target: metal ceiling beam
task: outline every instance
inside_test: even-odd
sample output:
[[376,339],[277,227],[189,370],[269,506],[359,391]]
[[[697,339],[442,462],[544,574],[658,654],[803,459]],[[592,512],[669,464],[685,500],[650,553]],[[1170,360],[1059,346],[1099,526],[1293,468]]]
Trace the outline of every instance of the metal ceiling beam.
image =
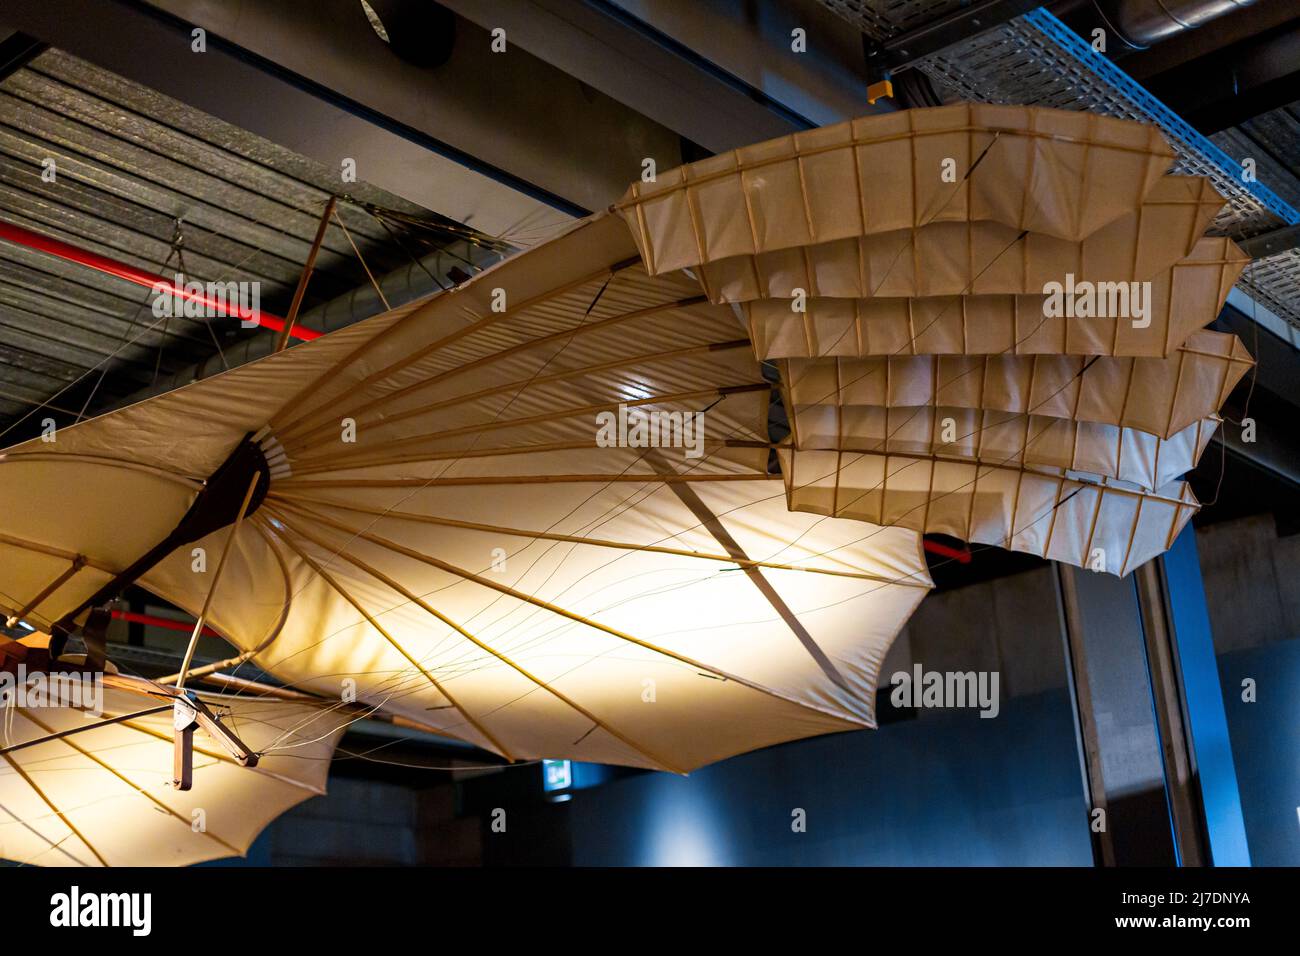
[[1152,91],[1203,133],[1210,134],[1241,123],[1270,110],[1300,99],[1300,19],[1288,24],[1170,70],[1151,79],[1149,85]]
[[815,125],[812,121],[713,66],[688,48],[623,13],[614,4],[552,0],[443,0],[448,7],[484,28],[502,27],[510,38],[530,53],[642,113],[710,151],[718,152],[763,139],[772,138]]
[[1238,240],[1237,243],[1244,252],[1253,258],[1261,258],[1283,252],[1300,246],[1300,225],[1293,225],[1284,227],[1246,239]]
[[[779,3],[763,0],[749,4],[745,17],[737,17],[734,5],[714,0],[664,4],[648,0],[442,0],[445,5],[484,28],[501,27],[520,46],[559,69],[627,105],[711,152],[720,152],[866,112],[860,50],[832,16],[810,0]],[[791,34],[796,27],[804,29],[808,52],[794,53]]]
[[[527,245],[573,216],[602,207],[620,196],[648,156],[663,170],[682,162],[680,136],[715,152],[872,111],[865,102],[860,42],[815,0],[754,0],[738,18],[733,0],[699,0],[690,4],[652,0],[446,0],[458,14],[452,55],[440,66],[421,67],[405,62],[375,35],[356,0],[71,0],[54,12],[44,0],[8,0],[5,19],[71,53],[333,167],[351,156],[364,180],[483,231]],[[207,53],[190,52],[191,23],[207,30]],[[506,29],[508,53],[491,53],[489,29]],[[807,34],[807,53],[791,49],[795,28]]]
[[969,5],[880,42],[871,40],[864,33],[864,48],[867,58],[869,79],[874,81],[887,78],[890,73],[914,61],[937,53],[976,34],[1003,24],[1039,6],[1040,0],[977,0]]
[[[479,130],[495,129],[499,154],[512,158],[514,168],[525,170],[538,149],[514,139],[515,125],[526,118],[478,108],[482,104],[447,104],[452,91],[476,88],[485,99],[509,103],[510,96],[495,97],[490,61],[439,68],[440,99],[428,95],[429,76],[419,69],[409,84],[391,75],[390,55],[353,0],[324,0],[320,3],[276,4],[205,4],[206,16],[228,20],[234,37],[227,39],[208,22],[206,53],[192,52],[190,25],[171,12],[131,0],[65,0],[56,6],[42,0],[6,0],[2,15],[5,24],[337,171],[345,158],[355,160],[358,179],[493,236],[507,235],[518,245],[528,245],[586,208],[456,146],[461,115],[468,109]],[[331,60],[306,31],[290,37],[291,25],[322,25],[356,13],[360,29],[345,17],[342,35],[324,43],[336,53]],[[378,91],[403,100],[409,112],[402,118],[353,98]],[[552,162],[573,164],[575,141],[557,146]],[[254,16],[256,5],[288,22],[278,27]],[[526,119],[534,127],[545,126],[552,115],[534,108]],[[581,101],[581,90],[568,87],[569,97]],[[339,62],[338,55],[356,53],[355,61]],[[277,42],[294,43],[281,57]],[[624,185],[636,173],[618,178]]]
[[0,41],[0,80],[4,79],[28,63],[32,59],[48,48],[48,44],[19,32],[14,31]]
[[572,77],[535,57],[506,34],[502,53],[489,29],[462,18],[454,18],[454,41],[446,62],[433,68],[409,62],[376,35],[355,0],[153,0],[147,7],[186,26],[198,24],[266,69],[273,67],[329,96],[347,109],[418,140],[426,148],[572,216],[599,209],[621,196],[628,182],[640,175],[644,158],[653,158],[661,169],[681,162],[680,137],[616,100],[573,81]]
[[[605,9],[633,30],[658,39],[718,76],[739,84],[765,106],[774,104],[814,125],[824,125],[893,107],[870,108],[866,101],[866,82],[860,39],[856,33],[845,30],[839,17],[815,0],[648,0],[582,0],[587,4]],[[794,31],[801,31],[806,50],[793,52]],[[499,4],[513,0],[492,0]]]

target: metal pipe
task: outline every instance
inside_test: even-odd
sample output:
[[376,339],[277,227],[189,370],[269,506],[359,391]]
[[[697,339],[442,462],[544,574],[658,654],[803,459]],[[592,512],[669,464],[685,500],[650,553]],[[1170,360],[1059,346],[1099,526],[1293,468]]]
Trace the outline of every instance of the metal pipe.
[[[221,315],[238,317],[253,322],[269,330],[279,332],[287,326],[285,320],[269,313],[253,309],[248,317],[236,315],[227,304],[194,289],[176,285],[164,277],[155,275],[126,263],[113,259],[7,222],[0,221],[0,238],[65,260],[135,284],[184,299],[197,302]],[[290,334],[294,337],[305,341],[317,338],[322,334],[310,328],[294,327]]]
[[[188,633],[192,632],[193,624],[187,622],[145,613],[116,610],[112,610],[111,615],[112,619],[135,623]],[[203,634],[208,636],[220,637],[218,633],[210,627],[205,627]]]
[[1209,21],[1241,8],[1252,5],[1256,0],[1095,0],[1098,9],[1111,27],[1118,33],[1123,41],[1136,48],[1143,49],[1184,31],[1197,28]]
[[923,545],[925,550],[938,555],[954,559],[963,564],[969,564],[972,559],[971,552],[966,549],[957,549],[923,537]]

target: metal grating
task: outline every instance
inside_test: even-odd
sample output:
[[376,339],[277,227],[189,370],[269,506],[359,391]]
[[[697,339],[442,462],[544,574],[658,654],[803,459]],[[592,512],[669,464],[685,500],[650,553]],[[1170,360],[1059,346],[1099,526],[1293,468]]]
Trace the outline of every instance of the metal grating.
[[[932,78],[948,97],[996,102],[1025,103],[1084,110],[1156,123],[1163,129],[1178,155],[1175,170],[1208,176],[1228,201],[1215,223],[1214,230],[1241,239],[1300,221],[1300,213],[1282,198],[1259,182],[1242,182],[1240,162],[1189,125],[1046,10],[1040,9],[914,64]],[[1255,261],[1238,284],[1281,317],[1300,329],[1300,254],[1294,250]]]
[[1148,122],[1160,126],[1178,153],[1176,171],[1209,177],[1229,202],[1214,224],[1217,230],[1237,238],[1300,221],[1300,214],[1262,184],[1242,182],[1240,165],[1102,55],[1098,53],[1050,13],[1042,8],[915,64],[939,84],[964,99],[1040,105],[1093,112]]
[[822,4],[843,18],[856,25],[873,40],[882,42],[926,24],[970,5],[970,0],[821,0]]
[[1257,162],[1259,178],[1271,184],[1276,192],[1293,207],[1300,208],[1300,101],[1266,112],[1244,122],[1211,135],[1211,140],[1226,153],[1239,162],[1248,156]]
[[[1237,238],[1249,237],[1300,221],[1300,215],[1289,201],[1300,197],[1300,182],[1292,174],[1298,152],[1283,152],[1283,160],[1259,164],[1259,178],[1279,184],[1283,197],[1258,182],[1242,182],[1239,143],[1228,137],[1214,143],[1199,133],[1043,7],[911,64],[929,76],[945,99],[1039,105],[1094,112],[1159,124],[1178,154],[1176,171],[1208,176],[1228,201],[1213,230]],[[1293,251],[1257,260],[1238,284],[1277,314],[1300,329],[1300,253]],[[933,21],[963,3],[892,3],[887,0],[821,0],[826,5],[872,36],[881,39],[879,31],[914,27],[920,14]],[[1282,131],[1300,131],[1297,114],[1286,114],[1269,123],[1252,121],[1270,136]]]

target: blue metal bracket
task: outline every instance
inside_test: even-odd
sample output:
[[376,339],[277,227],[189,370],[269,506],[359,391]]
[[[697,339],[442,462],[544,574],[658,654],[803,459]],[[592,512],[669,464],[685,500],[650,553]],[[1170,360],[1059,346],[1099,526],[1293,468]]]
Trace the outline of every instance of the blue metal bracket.
[[1025,20],[1052,41],[1064,53],[1129,99],[1186,152],[1195,154],[1203,161],[1218,168],[1230,180],[1238,183],[1260,203],[1290,225],[1300,222],[1300,213],[1263,184],[1242,181],[1240,165],[1204,135],[1192,127],[1176,113],[1089,44],[1043,6],[1023,16]]

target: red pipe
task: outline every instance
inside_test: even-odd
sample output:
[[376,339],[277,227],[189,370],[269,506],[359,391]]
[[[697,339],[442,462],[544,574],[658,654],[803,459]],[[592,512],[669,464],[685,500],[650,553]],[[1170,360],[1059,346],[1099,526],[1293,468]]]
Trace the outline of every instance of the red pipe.
[[[195,301],[222,315],[231,316],[232,312],[225,303],[176,285],[169,280],[124,263],[69,244],[55,238],[0,221],[0,239],[40,251],[150,289],[157,289],[184,299]],[[272,331],[281,331],[286,324],[284,319],[255,309],[249,319]],[[320,337],[321,332],[295,324],[290,333],[293,337],[306,341]]]
[[[193,624],[148,614],[117,610],[112,610],[111,615],[112,619],[142,624],[188,633],[193,632]],[[221,636],[211,628],[206,626],[203,631],[204,636]]]
[[938,542],[923,538],[923,545],[926,550],[945,557],[952,558],[963,564],[970,564],[972,557],[971,552],[966,549],[956,549]]

